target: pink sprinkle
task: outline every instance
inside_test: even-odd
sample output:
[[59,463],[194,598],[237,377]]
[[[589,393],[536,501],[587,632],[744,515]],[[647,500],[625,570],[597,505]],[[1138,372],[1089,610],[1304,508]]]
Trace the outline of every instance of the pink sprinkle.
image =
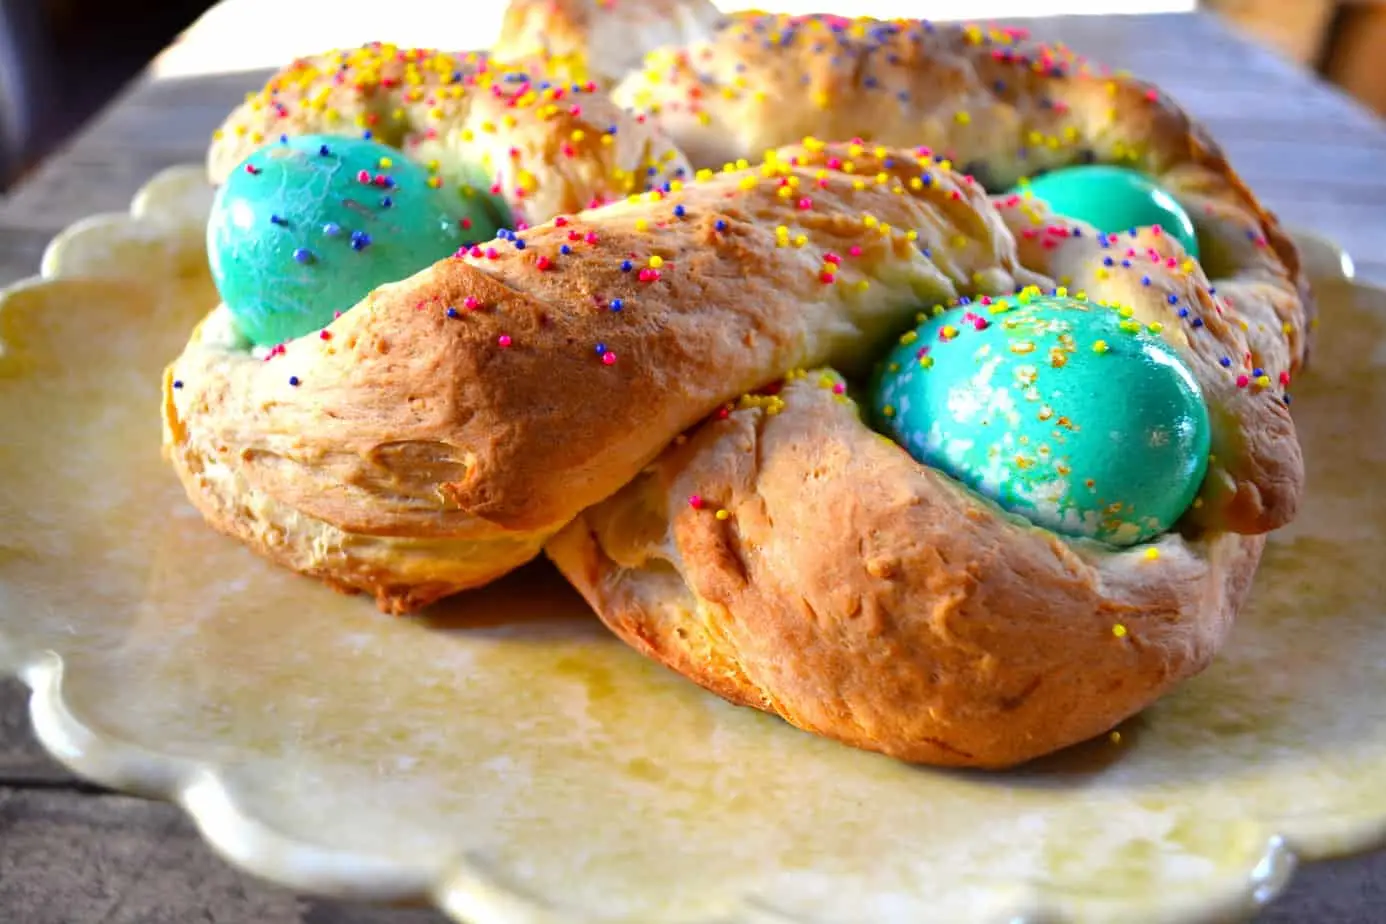
[[588,232],[584,239],[586,243],[593,245],[597,243],[599,239],[596,232]]
[[837,266],[841,264],[841,257],[832,252],[829,252],[824,254],[823,258],[824,262]]
[[813,206],[812,199],[805,197],[799,200],[797,204],[800,210],[811,210]]
[[485,252],[485,257],[489,260],[493,260],[498,259],[498,253],[494,247],[488,247]]
[[832,390],[834,394],[840,395],[845,393],[845,386],[842,382],[837,382],[832,386]]
[[689,506],[696,510],[702,508],[704,502],[700,495],[690,495],[688,499]]
[[1244,388],[1249,384],[1249,377],[1243,374],[1238,376],[1236,380],[1237,387]]
[[251,164],[247,163],[245,166],[245,172],[253,176],[257,176],[263,171]]
[[508,334],[503,334],[498,337],[498,345],[502,348],[507,348],[511,346],[512,342],[512,338]]
[[358,182],[365,184],[369,184],[371,181],[371,176],[368,171],[364,170],[358,171],[357,178]]
[[568,223],[568,219],[564,216],[559,216],[554,219],[554,223],[556,227],[566,227]]
[[617,360],[616,353],[608,351],[602,355],[602,361],[605,365],[610,366],[615,364]]
[[661,277],[659,271],[651,268],[645,268],[640,271],[638,277],[641,282],[652,282],[656,281]]
[[551,259],[546,255],[539,255],[536,260],[536,265],[538,269],[542,271],[550,269],[552,265]]
[[831,284],[835,282],[835,275],[829,272],[822,272],[819,277],[822,284]]
[[862,254],[862,248],[858,245],[854,245],[849,248],[849,256],[854,257],[860,257]]
[[480,302],[477,297],[469,295],[464,298],[463,305],[467,310],[477,310],[480,306]]

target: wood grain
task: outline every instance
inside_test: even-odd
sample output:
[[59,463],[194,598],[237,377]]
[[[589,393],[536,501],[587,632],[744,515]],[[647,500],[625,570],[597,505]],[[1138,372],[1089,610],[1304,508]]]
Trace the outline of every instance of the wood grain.
[[[443,916],[428,910],[378,908],[304,899],[227,867],[204,843],[182,813],[172,806],[111,794],[81,782],[45,755],[27,731],[27,694],[16,681],[0,681],[0,920],[41,924],[443,924]],[[1270,52],[1236,37],[1211,16],[1068,17],[1027,23],[1035,34],[1157,82],[1208,125],[1252,187],[1291,225],[1313,228],[1339,241],[1355,255],[1362,275],[1386,285],[1386,127],[1355,102]],[[70,144],[0,203],[0,286],[33,273],[49,238],[71,222],[94,212],[127,209],[130,198],[153,172],[170,164],[201,161],[210,132],[247,91],[261,84],[269,72],[255,71],[183,78],[139,80]],[[1386,920],[1386,853],[1310,866],[1298,876],[1289,894],[1257,919],[1264,924],[1365,924]],[[223,38],[195,27],[180,40],[184,53]]]

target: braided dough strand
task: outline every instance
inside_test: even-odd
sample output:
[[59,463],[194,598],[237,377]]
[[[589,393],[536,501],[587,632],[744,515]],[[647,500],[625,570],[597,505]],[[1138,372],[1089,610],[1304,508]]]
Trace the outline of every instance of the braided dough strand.
[[531,229],[513,240],[500,240],[377,290],[318,335],[289,343],[266,363],[227,339],[224,311],[213,312],[166,374],[165,446],[191,497],[212,523],[287,565],[344,587],[371,591],[388,610],[407,610],[506,573],[534,555],[545,538],[635,477],[675,436],[722,403],[800,366],[829,363],[860,373],[921,306],[971,293],[1008,293],[1023,285],[1051,283],[1018,264],[1014,241],[979,185],[907,151],[873,160],[865,175],[848,166],[845,149],[816,144],[754,168],[728,171]]
[[866,428],[834,372],[823,370],[793,376],[773,398],[753,396],[691,434],[615,497],[586,511],[547,544],[547,553],[620,639],[728,700],[779,715],[800,728],[904,760],[950,766],[1007,767],[1103,733],[1207,665],[1225,639],[1252,580],[1265,538],[1219,532],[1192,542],[1170,533],[1152,547],[1115,551],[1086,542],[1069,542],[1009,516]]
[[536,222],[661,186],[690,174],[687,162],[661,131],[626,114],[593,85],[549,84],[547,60],[532,60],[502,67],[478,52],[455,55],[378,43],[297,60],[275,75],[226,118],[208,151],[208,173],[218,184],[252,152],[282,135],[320,134],[358,136],[365,132],[431,167],[441,185],[470,196],[477,187],[503,199],[521,223]]
[[[927,145],[998,191],[1042,170],[1088,162],[1129,165],[1152,175],[1188,210],[1198,226],[1203,268],[1211,280],[1217,313],[1243,329],[1252,361],[1234,353],[1233,378],[1260,368],[1273,385],[1264,391],[1279,398],[1308,355],[1314,308],[1296,249],[1277,221],[1248,190],[1207,132],[1154,86],[1089,64],[1067,49],[1030,43],[1022,30],[920,22],[749,14],[730,18],[707,40],[651,52],[642,71],[630,75],[613,91],[616,100],[664,126],[695,166],[720,164],[809,137],[858,139],[893,146]],[[1239,528],[1273,529],[1293,517],[1299,488],[1291,477],[1256,505],[1237,500]]]

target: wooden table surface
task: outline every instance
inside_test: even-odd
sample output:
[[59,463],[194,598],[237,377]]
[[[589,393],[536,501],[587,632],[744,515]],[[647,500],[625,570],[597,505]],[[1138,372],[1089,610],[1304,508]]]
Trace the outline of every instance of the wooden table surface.
[[[17,682],[0,680],[0,921],[26,924],[442,924],[443,916],[428,910],[378,908],[303,898],[252,879],[226,866],[205,847],[181,812],[169,806],[108,792],[76,779],[43,753],[29,733],[25,692]],[[1157,81],[1209,125],[1245,178],[1288,224],[1319,230],[1341,242],[1356,258],[1362,276],[1386,283],[1386,126],[1344,96],[1200,14],[1038,19],[1025,23],[1044,39],[1064,41],[1082,53]],[[75,141],[0,203],[0,286],[35,272],[47,239],[75,219],[102,210],[123,210],[141,183],[162,166],[201,160],[210,131],[246,91],[260,84],[266,74],[258,72],[139,79]],[[1353,924],[1386,921],[1386,853],[1308,866],[1286,894],[1257,921]],[[228,37],[224,27],[235,11],[225,11],[216,29],[191,32],[170,54],[186,62]]]

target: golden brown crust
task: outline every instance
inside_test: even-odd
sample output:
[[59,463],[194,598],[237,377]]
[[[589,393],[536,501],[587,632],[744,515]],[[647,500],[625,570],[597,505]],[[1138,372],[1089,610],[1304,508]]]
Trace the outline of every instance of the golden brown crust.
[[788,382],[775,399],[754,400],[700,428],[609,501],[588,510],[549,542],[547,552],[618,637],[730,701],[775,713],[800,728],[912,762],[992,768],[1010,766],[1103,733],[1205,666],[1222,644],[1252,580],[1264,539],[1225,533],[1192,542],[1167,534],[1155,546],[1117,552],[1086,542],[1069,542],[1010,517],[866,428],[830,373],[815,372]]
[[628,115],[595,87],[548,83],[547,61],[532,60],[512,65],[494,65],[484,53],[453,54],[377,43],[354,49],[335,51],[291,62],[226,118],[208,151],[208,173],[218,184],[254,150],[282,135],[322,134],[358,136],[368,131],[377,141],[396,147],[434,171],[443,186],[469,196],[478,185],[502,196],[520,222],[532,223],[653,188],[689,174],[687,161],[657,128]]
[[498,61],[515,61],[541,57],[560,64],[581,80],[591,79],[607,87],[639,66],[646,52],[662,46],[683,44],[706,37],[722,16],[711,0],[509,0],[503,19],[500,36],[491,51]]

